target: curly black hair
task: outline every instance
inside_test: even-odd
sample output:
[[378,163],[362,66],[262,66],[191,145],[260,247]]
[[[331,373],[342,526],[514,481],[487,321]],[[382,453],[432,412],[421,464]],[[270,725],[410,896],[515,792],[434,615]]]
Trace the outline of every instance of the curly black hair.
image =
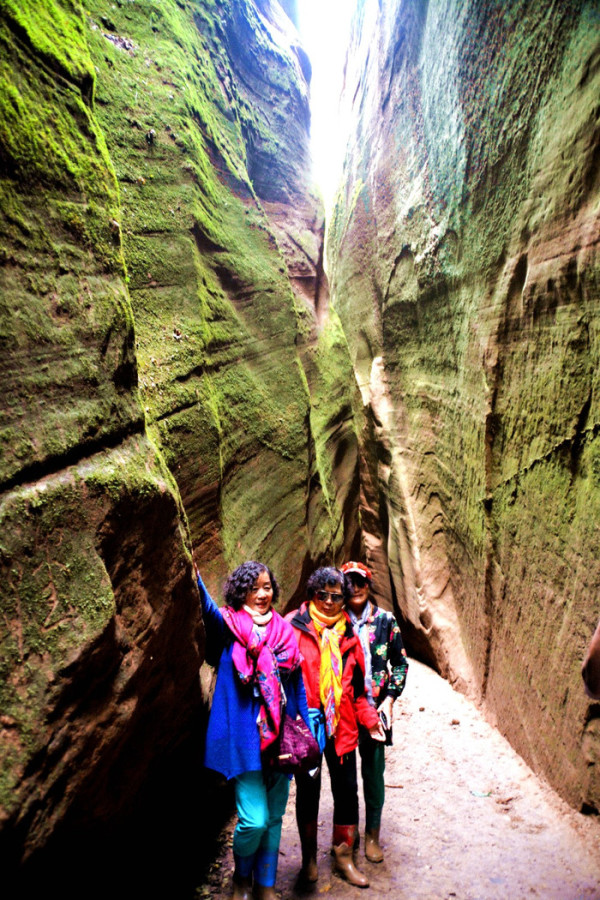
[[273,573],[269,567],[259,562],[253,561],[247,561],[238,566],[228,577],[223,590],[225,602],[235,610],[240,610],[246,601],[247,594],[253,587],[259,575],[263,572],[268,573],[273,589],[273,596],[272,605],[276,604],[279,597],[279,586]]
[[321,590],[338,585],[342,587],[345,602],[352,593],[351,586],[348,578],[338,569],[332,566],[326,567],[322,567],[314,571],[309,578],[306,587],[306,593],[309,600],[313,598],[319,590]]

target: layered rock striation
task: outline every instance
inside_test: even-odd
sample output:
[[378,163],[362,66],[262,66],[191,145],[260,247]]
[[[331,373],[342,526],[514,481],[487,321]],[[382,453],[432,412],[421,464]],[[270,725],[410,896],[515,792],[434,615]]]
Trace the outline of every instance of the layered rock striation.
[[323,264],[324,212],[311,184],[308,144],[310,65],[293,26],[296,0],[96,0],[5,0],[0,6],[0,365],[3,393],[0,427],[1,707],[0,850],[6,871],[44,878],[81,858],[82,871],[140,873],[140,859],[156,860],[145,885],[163,873],[189,886],[227,803],[200,774],[205,697],[199,677],[204,638],[191,564],[194,557],[216,597],[226,572],[245,558],[261,558],[276,570],[288,606],[297,602],[307,573],[316,563],[362,552],[375,568],[378,596],[399,611],[410,648],[486,705],[518,750],[577,806],[600,808],[598,710],[583,697],[578,667],[597,616],[599,468],[597,375],[599,87],[598,11],[593,2],[407,2],[359,2],[345,78],[345,105],[354,127],[328,241],[333,305]]
[[3,2],[0,7],[0,270],[2,413],[1,426],[0,564],[2,571],[1,844],[5,864],[44,878],[51,864],[63,874],[80,857],[101,876],[122,868],[141,877],[137,852],[168,868],[171,885],[207,851],[201,839],[227,809],[200,780],[204,702],[198,672],[203,656],[203,632],[192,568],[192,553],[217,597],[226,571],[246,558],[261,558],[276,570],[287,602],[300,591],[304,573],[316,561],[349,551],[357,537],[357,441],[352,418],[356,393],[345,338],[336,315],[327,314],[327,286],[322,267],[323,213],[310,183],[308,87],[311,67],[289,18],[275,0],[92,2]]
[[[103,13],[96,3],[87,18],[91,54],[98,69],[96,109],[121,187],[123,246],[135,323],[140,386],[149,427],[177,481],[190,526],[196,557],[211,587],[217,590],[226,567],[249,557],[267,558],[281,579],[288,596],[297,590],[304,566],[345,541],[340,531],[346,500],[319,452],[327,442],[327,424],[315,418],[310,396],[319,390],[322,366],[311,365],[318,356],[317,309],[326,304],[327,289],[322,270],[323,212],[311,184],[308,146],[310,65],[293,26],[276,1],[255,3],[207,3],[185,6],[148,4],[148,15],[141,15],[140,5],[115,11],[108,2]],[[349,408],[344,385],[326,401],[328,419],[348,422]],[[328,320],[319,329],[328,334]]]
[[463,689],[482,700],[521,755],[575,805],[600,809],[598,711],[583,696],[579,667],[598,615],[600,483],[598,479],[599,430],[598,359],[599,283],[600,19],[596,3],[452,2],[365,2],[359,3],[345,77],[345,112],[353,128],[328,242],[332,298],[346,335],[363,401],[361,505],[366,545],[385,595],[399,606],[412,648]]

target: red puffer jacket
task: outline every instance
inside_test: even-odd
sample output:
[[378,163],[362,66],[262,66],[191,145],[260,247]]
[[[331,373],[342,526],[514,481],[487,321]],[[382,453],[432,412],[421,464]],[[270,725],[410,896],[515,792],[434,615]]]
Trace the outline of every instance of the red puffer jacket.
[[[358,722],[369,729],[378,723],[378,713],[369,703],[364,688],[364,658],[361,645],[353,630],[350,620],[346,616],[347,622],[346,630],[339,641],[342,658],[342,692],[339,722],[335,734],[335,750],[339,757],[354,750],[358,743]],[[321,643],[307,609],[307,604],[303,603],[299,610],[288,614],[285,618],[292,624],[303,659],[302,664],[302,672],[309,708],[321,709],[319,686]]]

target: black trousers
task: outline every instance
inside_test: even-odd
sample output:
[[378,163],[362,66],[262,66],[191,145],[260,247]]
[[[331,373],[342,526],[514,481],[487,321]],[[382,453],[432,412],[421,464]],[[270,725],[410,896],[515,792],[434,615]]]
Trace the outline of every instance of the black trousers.
[[[356,756],[356,750],[341,757],[337,756],[334,746],[334,738],[329,738],[325,746],[324,755],[329,770],[334,806],[333,823],[339,825],[357,825],[359,820]],[[321,784],[322,764],[319,773],[315,778],[303,773],[295,776],[296,782],[296,816],[299,829],[304,825],[316,821],[318,817]]]

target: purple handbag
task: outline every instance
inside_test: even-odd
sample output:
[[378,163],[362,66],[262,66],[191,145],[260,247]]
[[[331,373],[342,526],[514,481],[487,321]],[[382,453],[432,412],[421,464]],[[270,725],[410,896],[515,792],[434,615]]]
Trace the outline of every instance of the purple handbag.
[[320,765],[321,757],[319,746],[310,729],[300,715],[295,719],[285,713],[282,723],[278,744],[271,759],[272,766],[277,770],[284,773],[295,774],[309,771]]

